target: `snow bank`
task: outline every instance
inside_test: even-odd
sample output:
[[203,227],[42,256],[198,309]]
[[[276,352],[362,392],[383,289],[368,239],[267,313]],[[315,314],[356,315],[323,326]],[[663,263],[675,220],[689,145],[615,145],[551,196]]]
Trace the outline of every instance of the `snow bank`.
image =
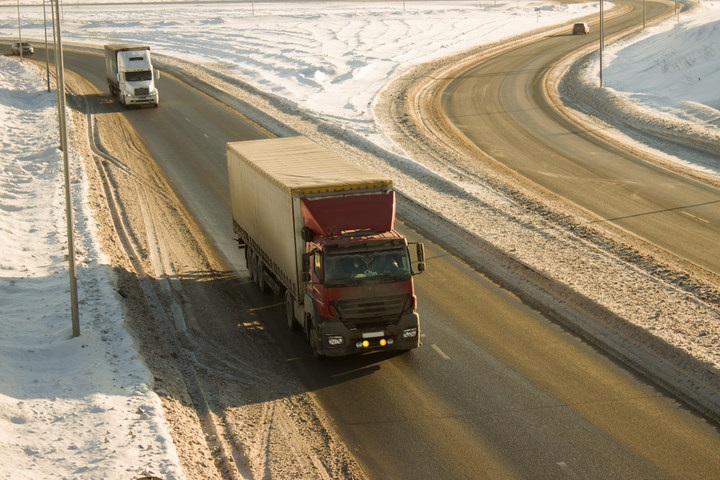
[[152,473],[167,478],[182,478],[175,449],[163,421],[160,399],[147,387],[150,378],[123,323],[122,308],[115,298],[109,269],[94,244],[92,222],[83,203],[83,171],[73,170],[76,238],[82,318],[80,337],[71,338],[64,185],[61,153],[58,147],[56,93],[47,93],[45,80],[33,65],[0,56],[0,138],[3,154],[0,158],[0,229],[3,238],[0,253],[0,450],[2,479],[83,478],[125,479]]

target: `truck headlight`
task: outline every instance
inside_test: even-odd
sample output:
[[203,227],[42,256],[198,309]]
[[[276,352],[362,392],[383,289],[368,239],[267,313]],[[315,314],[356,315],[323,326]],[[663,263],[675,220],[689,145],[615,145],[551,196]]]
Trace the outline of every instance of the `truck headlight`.
[[339,335],[327,335],[326,337],[328,345],[331,346],[339,346],[343,345],[344,341],[344,340],[343,336]]
[[418,333],[418,331],[417,327],[412,327],[414,328],[409,328],[402,331],[402,333],[401,337],[404,339],[416,338]]

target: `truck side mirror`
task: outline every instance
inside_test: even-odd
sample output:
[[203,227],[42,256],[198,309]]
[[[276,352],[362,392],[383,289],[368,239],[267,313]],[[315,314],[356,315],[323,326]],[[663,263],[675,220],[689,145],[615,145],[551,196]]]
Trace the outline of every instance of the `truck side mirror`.
[[424,250],[424,245],[421,243],[417,243],[416,246],[418,262],[424,264],[425,259]]
[[303,253],[301,257],[301,261],[302,265],[301,266],[302,270],[301,275],[302,281],[308,283],[311,281],[312,277],[310,272],[311,268],[311,262],[315,252],[310,252],[308,253]]
[[425,271],[425,262],[424,245],[421,243],[417,243],[413,242],[408,244],[408,246],[413,245],[416,247],[414,252],[408,247],[408,253],[411,254],[412,274],[414,275],[419,274]]
[[159,80],[160,78],[160,71],[157,69],[155,69],[154,72],[155,81]]

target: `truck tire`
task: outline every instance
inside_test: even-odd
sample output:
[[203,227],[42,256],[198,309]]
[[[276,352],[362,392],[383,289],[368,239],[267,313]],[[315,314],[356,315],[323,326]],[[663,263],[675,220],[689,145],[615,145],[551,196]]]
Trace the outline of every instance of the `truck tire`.
[[287,326],[290,331],[297,331],[299,326],[299,325],[295,318],[294,311],[294,300],[292,296],[289,291],[285,291],[285,303]]
[[312,321],[310,318],[308,326],[308,339],[312,353],[314,358],[321,359],[326,357],[319,352],[318,341],[319,341],[316,335],[315,330],[312,325]]
[[245,268],[247,268],[250,275],[250,280],[255,280],[255,275],[253,274],[252,261],[253,253],[252,255],[252,250],[246,244],[245,249]]
[[270,292],[270,289],[266,281],[266,276],[268,273],[264,266],[264,262],[260,259],[258,259],[257,266],[257,284],[262,294],[266,294]]
[[249,269],[252,281],[253,280],[256,284],[257,282],[257,276],[258,272],[257,267],[258,258],[254,251],[251,248],[249,256]]

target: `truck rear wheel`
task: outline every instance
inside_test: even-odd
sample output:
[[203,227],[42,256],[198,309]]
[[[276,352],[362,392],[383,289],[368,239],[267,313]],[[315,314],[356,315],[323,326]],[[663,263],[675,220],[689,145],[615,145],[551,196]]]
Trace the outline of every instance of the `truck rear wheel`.
[[252,249],[247,247],[246,256],[246,262],[249,273],[252,280],[255,281],[257,273],[256,268],[256,260],[257,258],[254,253]]
[[257,266],[257,283],[261,293],[266,294],[270,292],[270,289],[266,281],[266,276],[268,273],[264,266],[264,262],[260,259],[258,259]]

